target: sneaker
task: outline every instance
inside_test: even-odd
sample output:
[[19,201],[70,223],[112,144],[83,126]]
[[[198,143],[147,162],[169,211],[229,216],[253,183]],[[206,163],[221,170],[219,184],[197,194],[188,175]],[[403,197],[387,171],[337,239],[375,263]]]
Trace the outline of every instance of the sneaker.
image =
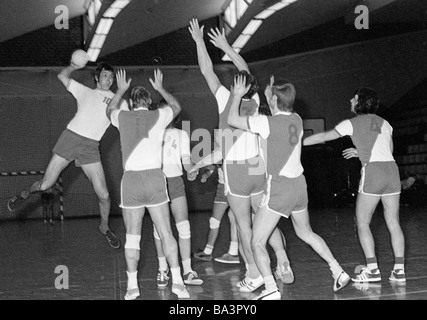
[[107,241],[110,246],[115,249],[121,248],[120,247],[120,241],[116,235],[110,230],[106,230],[108,231],[104,234],[103,235]]
[[377,282],[381,281],[381,274],[378,268],[370,271],[367,267],[363,267],[359,274],[357,274],[355,278],[352,278],[352,281],[355,282]]
[[289,263],[285,263],[276,269],[276,270],[274,274],[275,278],[282,281],[285,284],[292,284],[294,281],[294,275]]
[[261,275],[257,279],[253,279],[247,278],[244,279],[244,286],[240,287],[239,291],[245,293],[249,293],[254,291],[260,287],[264,284],[264,281]]
[[214,260],[221,263],[228,264],[240,264],[240,259],[238,255],[232,255],[228,253],[226,253],[219,257],[215,258]]
[[280,291],[276,289],[277,290],[272,291],[269,291],[265,290],[258,296],[252,299],[253,300],[281,300],[281,295]]
[[346,286],[347,286],[350,281],[350,277],[345,271],[341,271],[341,273],[335,278],[334,279],[334,283],[333,288],[334,292],[336,292],[342,289]]
[[157,286],[162,288],[167,286],[170,278],[169,277],[167,274],[168,274],[169,270],[158,270],[157,277]]
[[18,207],[24,200],[21,196],[17,195],[15,195],[8,200],[7,205],[8,209],[10,212],[14,212],[17,206]]
[[390,281],[397,282],[406,282],[406,278],[405,271],[402,269],[396,269],[392,271],[390,276],[389,279]]
[[135,288],[133,289],[128,289],[126,295],[124,297],[125,300],[134,300],[141,295],[140,294],[139,288]]
[[190,295],[186,288],[184,284],[179,284],[173,283],[172,286],[172,292],[177,295],[179,299],[186,299],[190,298]]
[[201,285],[203,284],[203,280],[199,278],[198,274],[194,271],[193,270],[183,276],[184,282],[185,284],[192,285]]
[[203,252],[205,251],[201,251],[196,253],[195,254],[194,252],[193,257],[199,260],[210,262],[208,261],[212,261],[212,254],[207,254]]

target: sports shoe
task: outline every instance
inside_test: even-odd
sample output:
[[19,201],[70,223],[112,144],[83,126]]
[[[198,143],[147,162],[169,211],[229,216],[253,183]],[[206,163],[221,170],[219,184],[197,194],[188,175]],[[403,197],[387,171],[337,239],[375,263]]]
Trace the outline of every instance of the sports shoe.
[[162,288],[167,286],[169,281],[169,276],[167,275],[169,271],[168,269],[166,270],[160,270],[159,268],[157,275],[157,286]]
[[15,195],[8,200],[7,205],[8,209],[10,212],[14,212],[16,208],[17,207],[25,200],[19,195]]
[[265,290],[258,296],[252,299],[253,300],[281,300],[281,295],[280,291],[276,289],[277,290],[272,291],[269,291]]
[[260,287],[264,284],[264,280],[263,280],[262,276],[260,276],[256,279],[245,278],[243,281],[244,281],[244,285],[241,287],[240,287],[239,291],[245,293],[249,293],[254,291]]
[[172,292],[177,295],[179,299],[186,299],[190,298],[190,295],[186,288],[184,284],[179,284],[173,283],[172,286]]
[[334,292],[336,292],[342,289],[346,286],[347,286],[350,281],[350,277],[345,271],[341,271],[341,273],[335,278],[334,279],[334,283],[333,288]]
[[390,281],[397,282],[406,282],[406,278],[405,271],[402,269],[395,269],[394,271],[393,269],[389,278]]
[[289,263],[286,262],[276,269],[276,270],[274,274],[275,278],[282,281],[285,284],[292,284],[294,281],[294,275]]
[[228,253],[226,253],[219,257],[215,258],[214,260],[221,263],[228,264],[240,264],[240,259],[238,255],[232,255]]
[[203,284],[203,280],[199,278],[198,274],[193,270],[183,276],[184,282],[185,284],[192,285],[201,285]]
[[208,261],[212,261],[212,254],[207,254],[203,252],[205,251],[201,251],[196,253],[195,254],[194,252],[193,257],[199,260],[210,262]]
[[355,282],[377,282],[381,281],[381,274],[378,268],[370,271],[367,267],[365,267],[359,272],[361,273],[357,274],[355,278],[352,278],[352,281]]
[[110,230],[106,230],[108,231],[104,234],[103,235],[107,241],[110,246],[115,249],[121,248],[120,247],[120,241],[116,235]]
[[124,297],[125,300],[134,300],[141,295],[140,294],[139,288],[135,288],[133,289],[128,289],[126,295]]

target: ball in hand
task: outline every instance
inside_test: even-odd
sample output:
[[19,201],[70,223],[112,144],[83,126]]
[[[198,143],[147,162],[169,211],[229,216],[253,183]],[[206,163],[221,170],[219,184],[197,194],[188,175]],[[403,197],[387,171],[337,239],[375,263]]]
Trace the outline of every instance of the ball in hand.
[[73,52],[71,60],[72,62],[73,63],[79,67],[85,67],[87,63],[89,60],[89,55],[83,50],[80,49]]

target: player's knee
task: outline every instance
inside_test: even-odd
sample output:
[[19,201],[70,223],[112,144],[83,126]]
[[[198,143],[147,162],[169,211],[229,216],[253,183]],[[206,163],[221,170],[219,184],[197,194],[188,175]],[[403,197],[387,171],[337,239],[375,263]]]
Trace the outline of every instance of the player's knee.
[[156,240],[161,240],[160,236],[154,224],[153,225],[153,235]]
[[126,238],[125,249],[129,249],[140,250],[140,245],[141,235],[138,235],[126,234]]
[[209,222],[210,229],[218,229],[220,226],[220,220],[218,220],[215,218],[211,217],[209,221]]
[[190,224],[188,220],[186,220],[176,224],[177,230],[178,230],[179,238],[184,239],[190,239],[191,237],[191,235]]
[[97,192],[97,194],[99,201],[104,202],[106,202],[110,200],[109,192],[107,191],[100,191],[102,192]]

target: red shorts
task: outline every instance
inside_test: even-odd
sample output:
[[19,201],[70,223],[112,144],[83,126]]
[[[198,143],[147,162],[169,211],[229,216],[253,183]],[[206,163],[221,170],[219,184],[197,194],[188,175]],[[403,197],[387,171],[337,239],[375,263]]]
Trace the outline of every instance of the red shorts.
[[54,148],[53,147],[53,152],[63,158],[69,161],[75,161],[75,165],[81,167],[79,166],[95,163],[101,162],[99,150],[99,141],[84,137],[68,129],[65,129],[60,136]]
[[264,192],[265,182],[266,181],[265,164],[263,160],[259,155],[255,157],[247,160],[237,161],[224,161],[223,167],[224,177],[225,193],[228,194],[239,197],[247,198]]
[[167,186],[169,197],[171,201],[178,198],[182,197],[186,197],[186,194],[184,182],[182,176],[179,176],[175,177],[168,177],[167,180]]
[[167,191],[166,178],[161,169],[150,169],[152,170],[134,171],[126,171],[124,172],[121,184],[121,202],[120,207],[127,209],[136,209],[144,207],[155,207],[169,202],[169,199]]
[[267,179],[267,185],[265,193],[264,191],[264,196],[260,204],[260,207],[267,205],[268,210],[287,218],[292,214],[304,211],[308,208],[308,198],[306,181],[303,174],[296,178],[289,178],[282,176],[276,176],[274,177],[270,175]]
[[401,192],[401,185],[399,171],[397,164],[394,162],[372,162],[366,164],[361,170],[361,177],[359,187],[359,193],[376,196],[382,196],[400,194]]

